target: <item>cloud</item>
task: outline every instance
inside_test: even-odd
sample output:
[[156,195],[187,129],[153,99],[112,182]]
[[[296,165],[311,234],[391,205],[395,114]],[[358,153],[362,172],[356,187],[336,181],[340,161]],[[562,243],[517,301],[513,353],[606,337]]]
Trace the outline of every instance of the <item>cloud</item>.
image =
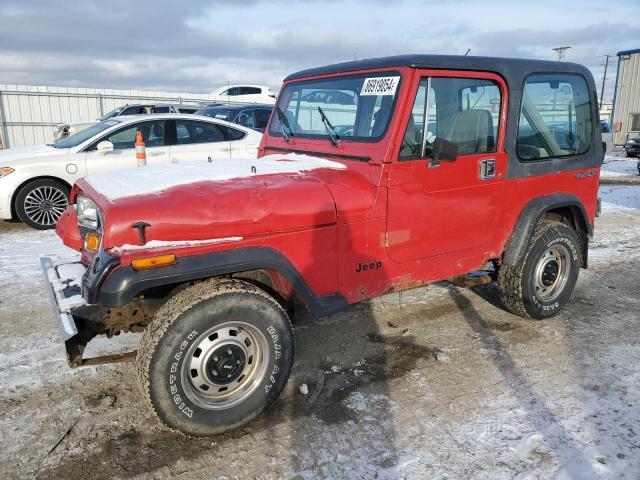
[[[592,68],[597,81],[602,73],[602,55],[640,46],[640,31],[631,19],[635,9],[632,1],[622,1],[606,8],[594,0],[566,0],[561,10],[553,0],[539,0],[530,3],[496,0],[490,4],[468,0],[460,2],[407,0],[400,2],[349,0],[340,1],[248,0],[231,2],[219,0],[159,1],[142,0],[131,2],[123,0],[78,2],[37,0],[27,1],[4,0],[0,9],[0,83],[18,83],[165,89],[181,91],[206,92],[226,83],[247,82],[265,84],[277,89],[283,77],[295,70],[353,59],[404,53],[433,53],[462,54],[471,47],[471,54],[553,59],[554,53],[551,48],[565,44],[573,47],[568,56]],[[616,11],[616,18],[607,24],[605,14]]]

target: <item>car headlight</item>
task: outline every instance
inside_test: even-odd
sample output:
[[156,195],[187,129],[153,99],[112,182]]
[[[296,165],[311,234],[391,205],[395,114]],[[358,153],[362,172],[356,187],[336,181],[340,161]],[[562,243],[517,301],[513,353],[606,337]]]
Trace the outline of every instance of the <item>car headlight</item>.
[[0,178],[4,177],[15,171],[13,168],[9,167],[0,167]]
[[92,200],[85,196],[79,195],[76,200],[77,215],[79,224],[88,227],[96,229],[98,228],[98,210],[96,204]]

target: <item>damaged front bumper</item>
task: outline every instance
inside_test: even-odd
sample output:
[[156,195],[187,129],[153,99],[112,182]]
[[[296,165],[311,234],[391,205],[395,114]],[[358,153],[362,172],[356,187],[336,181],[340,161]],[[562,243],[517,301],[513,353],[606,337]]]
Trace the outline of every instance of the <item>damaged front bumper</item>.
[[114,331],[122,330],[114,320],[120,318],[128,313],[124,308],[115,310],[102,308],[98,305],[89,305],[86,300],[90,292],[84,295],[82,289],[87,290],[83,284],[91,275],[87,273],[87,267],[79,262],[56,263],[52,257],[41,257],[41,263],[55,319],[60,330],[65,346],[68,364],[73,368],[85,365],[92,365],[122,361],[134,360],[136,352],[130,352],[84,359],[83,352],[88,342],[98,335],[103,334],[111,335]]
[[85,304],[82,298],[81,284],[82,278],[86,272],[86,268],[79,262],[75,262],[60,264],[55,264],[52,258],[48,257],[41,257],[40,260],[47,285],[54,316],[57,322],[62,337],[65,342],[79,333],[71,311]]

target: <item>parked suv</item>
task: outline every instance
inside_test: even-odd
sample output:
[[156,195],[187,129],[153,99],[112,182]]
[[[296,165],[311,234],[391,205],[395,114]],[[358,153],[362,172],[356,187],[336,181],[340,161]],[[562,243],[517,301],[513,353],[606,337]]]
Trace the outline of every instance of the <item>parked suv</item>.
[[100,119],[95,121],[66,123],[54,126],[54,137],[55,141],[65,138],[98,123],[111,118],[120,116],[139,115],[143,115],[155,113],[181,113],[192,114],[202,107],[198,105],[168,104],[135,104],[131,105],[127,104],[119,107],[109,112]]
[[[302,304],[315,316],[331,315],[359,301],[448,279],[463,284],[465,274],[494,265],[486,280],[496,280],[500,298],[508,311],[525,318],[542,319],[558,314],[571,297],[581,268],[587,268],[589,239],[594,229],[600,168],[604,156],[593,77],[586,68],[576,64],[499,58],[414,55],[356,61],[298,72],[286,78],[259,149],[260,158],[176,166],[148,167],[79,180],[71,193],[71,203],[56,227],[65,244],[82,252],[79,264],[57,265],[45,257],[43,264],[71,367],[135,358],[142,394],[154,415],[169,428],[196,436],[207,436],[236,428],[256,417],[276,399],[287,381],[294,359],[294,337],[291,326],[296,306]],[[84,346],[95,336],[144,331],[138,353],[83,359]],[[561,143],[552,135],[557,121],[569,124]],[[354,102],[335,101],[330,92],[349,93]]]

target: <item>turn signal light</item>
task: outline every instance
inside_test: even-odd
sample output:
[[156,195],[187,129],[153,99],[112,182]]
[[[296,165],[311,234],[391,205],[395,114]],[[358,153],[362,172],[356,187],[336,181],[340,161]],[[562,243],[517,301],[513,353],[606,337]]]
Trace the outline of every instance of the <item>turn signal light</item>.
[[97,252],[99,248],[100,244],[100,236],[94,233],[90,233],[86,236],[85,241],[85,249],[92,252]]
[[132,263],[132,267],[136,270],[141,270],[164,266],[175,264],[176,260],[176,256],[173,254],[169,254],[167,255],[163,255],[133,260]]

